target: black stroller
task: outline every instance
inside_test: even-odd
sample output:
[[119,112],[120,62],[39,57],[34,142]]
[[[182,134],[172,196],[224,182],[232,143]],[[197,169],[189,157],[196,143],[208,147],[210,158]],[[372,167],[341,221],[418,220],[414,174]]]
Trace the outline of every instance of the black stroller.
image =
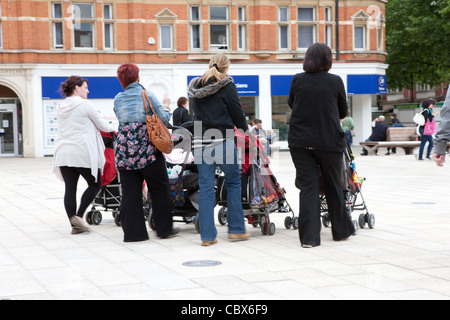
[[[194,223],[198,233],[199,228],[197,216],[198,214],[199,189],[198,182],[198,174],[197,167],[194,162],[191,150],[192,144],[192,133],[183,126],[179,127],[171,126],[170,129],[174,129],[172,135],[172,139],[175,143],[175,147],[173,151],[170,155],[165,155],[169,177],[170,196],[172,201],[172,213],[174,222]],[[148,216],[148,224],[151,229],[155,231],[155,224],[153,216],[152,206],[150,194],[146,195],[144,203],[144,210]]]
[[[355,230],[355,236],[358,232],[358,224],[360,228],[365,228],[366,223],[370,229],[373,229],[375,225],[375,216],[369,213],[367,206],[362,194],[361,189],[362,184],[365,179],[357,175],[355,162],[354,161],[355,158],[348,143],[343,155],[343,187],[348,214],[351,218],[354,210],[361,210],[366,212],[359,215],[358,221],[352,220]],[[331,224],[331,219],[328,210],[327,202],[324,193],[322,192],[323,188],[321,188],[320,200],[322,223],[323,227],[329,227]],[[358,202],[358,195],[360,199]]]
[[115,133],[100,132],[105,145],[105,157],[106,161],[102,176],[102,187],[93,202],[90,211],[87,212],[85,218],[87,223],[91,225],[99,225],[102,221],[103,218],[101,212],[96,208],[103,207],[105,211],[111,210],[116,225],[120,226],[120,206],[122,199],[122,193],[120,181],[120,177],[115,167],[114,152]]

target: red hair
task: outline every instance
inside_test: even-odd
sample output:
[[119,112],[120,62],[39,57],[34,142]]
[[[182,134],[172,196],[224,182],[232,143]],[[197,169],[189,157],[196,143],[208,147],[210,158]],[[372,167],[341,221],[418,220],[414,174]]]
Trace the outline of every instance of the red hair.
[[120,66],[117,71],[117,75],[120,82],[124,90],[130,84],[137,81],[139,77],[139,68],[136,64],[127,63],[120,65]]

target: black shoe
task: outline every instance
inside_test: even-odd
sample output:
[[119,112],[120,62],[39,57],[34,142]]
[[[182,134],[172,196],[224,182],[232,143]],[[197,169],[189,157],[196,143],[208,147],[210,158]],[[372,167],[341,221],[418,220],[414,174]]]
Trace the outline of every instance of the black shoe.
[[170,238],[174,236],[180,232],[180,229],[178,228],[173,228],[171,234],[170,234],[166,236],[161,236],[158,238],[162,239],[165,239]]
[[369,153],[364,153],[364,152],[359,155],[363,156],[367,156],[368,154]]

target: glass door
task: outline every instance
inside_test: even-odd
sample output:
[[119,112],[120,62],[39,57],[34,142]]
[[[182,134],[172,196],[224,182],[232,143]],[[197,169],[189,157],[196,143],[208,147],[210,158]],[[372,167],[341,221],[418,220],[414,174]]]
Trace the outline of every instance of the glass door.
[[8,105],[0,104],[0,156],[13,156],[17,155],[18,150],[17,131],[17,122],[15,113],[16,111],[16,105]]

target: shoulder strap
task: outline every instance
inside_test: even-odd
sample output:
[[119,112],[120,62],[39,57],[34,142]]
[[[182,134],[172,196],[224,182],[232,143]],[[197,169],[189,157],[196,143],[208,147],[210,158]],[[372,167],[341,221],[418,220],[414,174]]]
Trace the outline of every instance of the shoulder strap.
[[148,101],[148,105],[149,104],[151,108],[153,113],[156,114],[156,113],[148,96],[146,90],[143,90],[142,93],[143,100],[145,109],[147,114],[148,114],[147,103]]

